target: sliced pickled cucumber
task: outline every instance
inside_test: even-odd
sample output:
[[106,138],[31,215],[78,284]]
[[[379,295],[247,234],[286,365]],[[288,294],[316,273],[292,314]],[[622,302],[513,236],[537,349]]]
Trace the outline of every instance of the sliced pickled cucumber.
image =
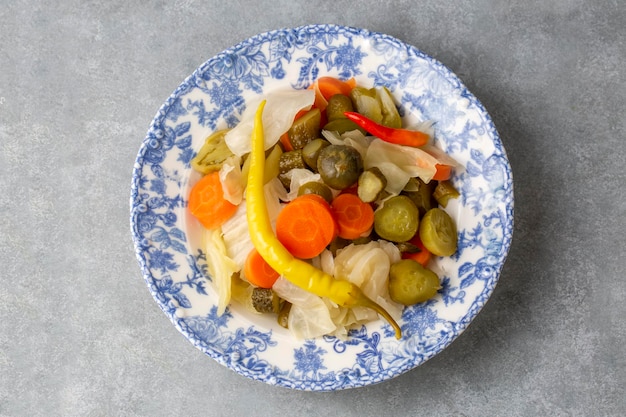
[[385,201],[383,205],[376,210],[375,214],[374,229],[377,234],[384,239],[394,242],[404,242],[409,240],[414,236],[418,229],[419,223],[419,213],[417,208],[413,202],[406,196],[401,195],[392,197]]
[[445,208],[449,200],[457,198],[460,196],[459,192],[449,180],[440,181],[435,188],[433,195],[435,199],[441,206]]
[[290,142],[294,150],[302,149],[306,144],[320,136],[321,111],[317,108],[313,108],[295,121],[287,132]]
[[411,199],[417,207],[421,218],[428,210],[437,207],[437,202],[433,196],[433,193],[437,183],[434,181],[427,183],[418,178],[411,178],[405,187],[402,193]]
[[191,165],[193,169],[203,174],[207,174],[219,170],[222,166],[224,161],[233,155],[233,154],[226,144],[225,140],[225,136],[229,129],[223,129],[225,130],[220,130],[207,137],[203,145],[195,157],[191,161]]
[[363,169],[363,164],[361,156],[355,148],[345,145],[330,145],[321,150],[318,159],[317,167],[322,180],[330,187],[338,190],[342,190],[351,186],[356,183]]
[[426,301],[435,296],[441,285],[438,276],[433,272],[412,259],[405,259],[391,265],[389,277],[389,293],[392,300],[403,305],[411,305]]
[[306,169],[306,165],[302,156],[302,149],[297,149],[299,150],[290,151],[282,153],[279,158],[279,173],[278,177],[281,182],[286,189],[289,189],[291,182],[290,178],[286,175],[289,171],[293,169],[300,168]]
[[281,301],[277,294],[270,288],[265,288],[255,287],[252,292],[252,303],[254,307],[258,312],[263,313],[279,313],[281,305]]
[[284,301],[282,306],[279,312],[277,317],[277,321],[280,326],[284,328],[288,328],[288,319],[292,304],[286,301]]
[[333,194],[330,188],[326,185],[320,182],[311,181],[313,182],[308,182],[300,186],[298,190],[298,196],[309,194],[315,194],[320,196],[330,204],[333,199]]
[[458,239],[456,226],[453,220],[447,212],[440,208],[433,208],[426,213],[420,222],[419,231],[419,236],[425,248],[437,256],[450,256],[456,252]]
[[316,138],[310,142],[302,148],[302,156],[307,166],[308,166],[317,173],[317,162],[320,151],[327,146],[331,144],[325,140],[320,138]]
[[341,134],[355,130],[358,130],[365,135],[366,131],[351,120],[345,118],[340,119],[336,119],[331,121],[324,125],[323,130],[331,131],[336,132],[341,135]]
[[[283,153],[281,146],[277,144],[265,153],[267,154],[266,158],[264,174],[264,184],[266,184],[279,175],[279,170],[280,158]],[[247,185],[247,180],[250,167],[250,159],[249,157],[244,160],[242,167],[242,176],[244,187]]]
[[356,87],[351,90],[350,97],[353,103],[355,110],[359,113],[378,123],[382,123],[382,110],[375,89],[367,89],[363,87]]
[[402,128],[402,120],[398,111],[396,107],[392,96],[389,90],[385,87],[380,87],[376,88],[377,98],[381,108],[382,119],[381,120],[381,124],[389,127],[396,128]]
[[361,200],[367,203],[373,202],[379,198],[387,185],[387,180],[378,167],[373,167],[367,170],[366,170],[359,176],[358,183],[357,194]]
[[341,94],[335,94],[329,98],[326,110],[327,120],[332,121],[338,119],[346,119],[344,112],[350,112],[355,111],[351,100],[348,96]]

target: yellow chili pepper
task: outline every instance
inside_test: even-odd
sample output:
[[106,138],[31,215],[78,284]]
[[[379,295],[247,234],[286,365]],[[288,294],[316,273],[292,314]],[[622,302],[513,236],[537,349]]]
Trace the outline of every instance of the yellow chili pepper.
[[263,181],[265,165],[264,136],[262,117],[265,101],[259,105],[256,115],[252,138],[252,148],[250,156],[250,166],[246,196],[248,227],[253,244],[259,253],[272,268],[292,283],[318,296],[328,298],[340,306],[349,308],[359,306],[371,308],[388,321],[395,331],[396,339],[401,339],[401,329],[395,321],[386,310],[365,295],[358,286],[345,280],[337,279],[304,261],[294,257],[281,243],[274,234],[269,218],[263,188]]

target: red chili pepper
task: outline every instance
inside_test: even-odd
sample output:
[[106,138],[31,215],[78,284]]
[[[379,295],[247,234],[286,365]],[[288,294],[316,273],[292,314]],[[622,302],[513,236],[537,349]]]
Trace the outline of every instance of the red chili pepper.
[[430,139],[429,135],[423,132],[398,128],[393,128],[381,125],[361,114],[354,112],[344,112],[345,116],[364,129],[370,134],[390,143],[407,146],[417,147],[425,145]]

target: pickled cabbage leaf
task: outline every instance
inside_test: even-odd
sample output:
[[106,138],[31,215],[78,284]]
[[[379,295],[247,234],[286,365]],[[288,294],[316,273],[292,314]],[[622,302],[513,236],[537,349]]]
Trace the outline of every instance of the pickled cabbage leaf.
[[[265,96],[266,104],[263,113],[263,122],[265,138],[265,149],[268,149],[277,143],[281,135],[288,131],[292,124],[297,113],[301,110],[306,110],[310,109],[315,99],[315,92],[311,90],[285,90],[272,92]],[[250,138],[253,130],[255,114],[261,99],[257,99],[254,103],[250,103],[242,115],[241,121],[225,135],[225,141],[228,147],[235,155],[242,156],[250,151],[251,147]]]
[[[246,202],[245,198],[239,205],[234,215],[222,225],[223,238],[226,245],[228,255],[235,261],[238,266],[238,271],[243,269],[244,264],[248,254],[254,247],[249,232],[246,214]],[[283,206],[281,202],[286,199],[286,192],[279,179],[274,178],[264,186],[264,190],[268,213],[272,226],[275,230],[276,219]]]
[[[383,306],[395,318],[399,318],[403,307],[390,300],[388,290],[388,279],[390,266],[401,258],[398,248],[391,243],[384,241],[372,241],[366,244],[359,245],[351,244],[338,251],[334,261],[334,276],[346,279],[360,287],[363,292],[370,298]],[[377,319],[377,314],[370,309],[359,307],[353,309],[356,322],[362,322]]]
[[365,136],[361,131],[357,130],[346,132],[340,135],[334,131],[323,130],[322,134],[326,140],[335,145],[347,145],[356,149],[364,160],[369,146],[375,138],[372,136]]
[[219,176],[224,194],[224,198],[231,203],[238,206],[243,200],[244,186],[244,182],[241,167],[241,158],[237,156],[230,156],[223,164],[219,172]]
[[217,229],[205,230],[204,241],[209,273],[212,278],[212,282],[218,294],[218,299],[217,314],[222,315],[230,302],[231,294],[231,277],[239,268],[235,261],[228,256],[224,240],[223,241],[221,229]]
[[291,333],[298,339],[303,339],[319,337],[333,332],[337,329],[331,318],[329,310],[323,299],[293,284],[281,276],[275,283],[272,288],[276,293],[279,296],[292,304],[288,320],[288,327]]
[[436,164],[441,162],[434,156],[416,147],[402,146],[391,144],[379,139],[374,139],[368,148],[367,153],[364,159],[364,166],[366,170],[373,167],[378,167],[387,179],[387,184],[386,191],[395,195],[399,194],[411,177],[419,177],[425,182],[430,182],[436,171]]

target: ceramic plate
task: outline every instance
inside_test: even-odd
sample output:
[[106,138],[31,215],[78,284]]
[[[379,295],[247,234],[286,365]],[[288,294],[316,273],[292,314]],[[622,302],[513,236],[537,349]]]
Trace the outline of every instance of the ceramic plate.
[[[131,229],[140,266],[150,293],[177,329],[196,347],[221,364],[246,377],[266,383],[300,390],[327,391],[364,386],[385,381],[415,368],[447,347],[477,315],[494,289],[511,243],[513,224],[513,186],[510,166],[494,125],[483,106],[448,68],[419,50],[392,37],[360,29],[328,25],[315,25],[268,32],[252,37],[208,60],[179,86],[158,111],[139,150],[133,172],[131,196]],[[324,74],[345,79],[354,77],[360,86],[386,86],[393,94],[405,119],[435,121],[435,143],[462,164],[452,180],[462,195],[446,208],[458,224],[459,249],[453,257],[436,259],[432,266],[441,279],[442,288],[434,299],[405,309],[400,322],[404,338],[396,340],[389,325],[380,320],[352,331],[347,341],[328,336],[300,342],[276,324],[274,318],[250,314],[234,304],[221,317],[216,314],[217,298],[207,268],[197,223],[186,212],[186,200],[191,185],[199,178],[190,168],[190,161],[211,131],[236,125],[248,103],[272,90],[287,87],[302,89]]]

